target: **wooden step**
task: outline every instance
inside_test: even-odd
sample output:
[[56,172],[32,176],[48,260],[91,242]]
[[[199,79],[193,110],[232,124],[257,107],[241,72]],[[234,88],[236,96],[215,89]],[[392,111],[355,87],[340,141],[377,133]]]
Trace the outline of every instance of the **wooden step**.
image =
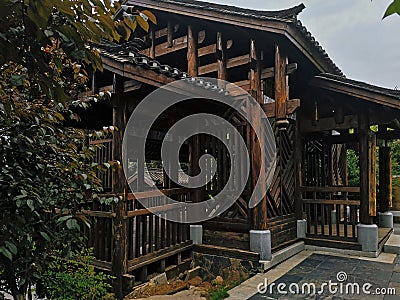
[[260,257],[258,253],[252,252],[247,250],[237,249],[220,246],[201,244],[197,245],[194,245],[194,247],[193,251],[199,253],[212,255],[225,257],[239,259],[252,261],[257,262],[259,261]]
[[361,251],[362,249],[361,244],[357,243],[358,242],[342,241],[338,241],[325,239],[313,238],[308,237],[308,238],[303,239],[306,245],[310,245],[322,247],[335,248],[341,249],[354,250]]

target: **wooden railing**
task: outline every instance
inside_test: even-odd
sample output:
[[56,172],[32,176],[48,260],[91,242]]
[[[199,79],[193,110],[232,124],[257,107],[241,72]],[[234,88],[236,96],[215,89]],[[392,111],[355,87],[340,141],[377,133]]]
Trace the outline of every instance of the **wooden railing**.
[[[122,217],[122,226],[126,226],[126,239],[124,243],[126,246],[127,267],[126,268],[128,272],[132,271],[167,257],[180,251],[184,251],[191,247],[191,243],[189,240],[189,225],[184,223],[177,223],[165,220],[162,216],[170,209],[176,209],[183,206],[173,204],[156,206],[149,210],[141,206],[139,199],[146,199],[155,203],[163,203],[165,196],[160,196],[154,192],[142,192],[133,194],[129,194]],[[86,216],[91,222],[91,228],[83,230],[87,237],[89,246],[94,248],[94,252],[96,259],[96,266],[107,270],[111,270],[112,255],[113,247],[113,229],[115,219],[117,216],[114,205],[104,205],[97,203],[93,203],[93,209],[89,210],[83,210],[82,214]],[[186,202],[190,200],[190,190],[186,189],[178,188],[174,189],[162,190],[163,194],[179,202]],[[182,222],[184,219],[185,215],[182,211]]]
[[359,198],[360,188],[358,187],[330,186],[332,187],[301,187],[303,203],[303,211],[305,212],[307,221],[307,236],[310,237],[340,240],[357,241],[357,227],[360,202]]
[[[97,146],[95,155],[93,161],[100,164],[105,163],[112,161],[112,144],[113,142],[112,137],[108,139],[94,140],[90,140],[89,143],[91,145],[95,145]],[[110,168],[105,171],[97,171],[96,176],[102,181],[102,186],[106,191],[110,191],[112,188],[112,169]]]

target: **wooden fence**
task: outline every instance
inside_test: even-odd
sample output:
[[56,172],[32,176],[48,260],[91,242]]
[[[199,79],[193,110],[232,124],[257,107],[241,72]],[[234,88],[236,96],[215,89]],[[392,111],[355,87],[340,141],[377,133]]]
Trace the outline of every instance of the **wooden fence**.
[[303,197],[303,211],[305,212],[307,221],[307,237],[316,238],[321,238],[335,240],[357,241],[357,227],[360,202],[359,198],[360,188],[358,187],[330,186],[332,187],[300,187]]
[[[177,189],[161,190],[165,196],[156,196],[155,192],[142,192],[128,195],[128,199],[124,203],[124,213],[122,216],[122,226],[126,226],[126,239],[124,242],[127,260],[127,265],[123,268],[129,273],[135,270],[141,269],[153,263],[164,260],[169,257],[183,252],[191,248],[192,243],[189,239],[189,225],[184,223],[178,223],[165,220],[162,216],[165,215],[167,210],[177,208],[173,204],[166,205],[162,205],[152,208],[152,212],[142,206],[138,200],[143,199],[157,203],[165,203],[165,197],[166,195],[175,200],[181,202],[186,202],[190,200],[190,192],[186,189],[175,188]],[[98,268],[109,271],[112,271],[112,260],[114,243],[115,221],[117,217],[116,209],[116,205],[107,205],[93,202],[91,210],[85,210],[81,212],[90,219],[91,229],[85,229],[84,233],[87,237],[89,247],[93,247],[96,259],[95,264]],[[182,221],[185,216],[184,211],[182,211]],[[110,195],[103,195],[107,197],[112,197],[111,193]],[[165,269],[165,262],[160,262],[163,264]]]

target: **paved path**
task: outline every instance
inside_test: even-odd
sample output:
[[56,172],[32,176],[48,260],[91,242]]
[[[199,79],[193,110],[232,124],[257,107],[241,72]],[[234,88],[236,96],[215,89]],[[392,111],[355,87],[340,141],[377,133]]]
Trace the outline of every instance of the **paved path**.
[[[383,299],[387,300],[396,299],[400,299],[400,258],[393,254],[383,253],[377,258],[352,257],[347,255],[335,254],[323,252],[311,251],[303,251],[285,262],[264,274],[258,274],[241,285],[230,291],[230,299],[237,300],[296,299]],[[312,295],[307,291],[309,285],[312,293],[313,285],[315,285],[317,294],[321,289],[321,285],[325,284],[322,294]],[[261,283],[265,283],[266,278],[268,283],[268,288],[261,293],[257,293],[257,286],[262,289],[264,285],[259,286]],[[394,293],[395,291],[396,295],[376,295],[380,292],[387,292],[387,288],[394,288],[389,292]],[[352,293],[352,289],[357,290],[358,285],[360,288],[360,294]],[[296,294],[290,294],[290,291],[296,291],[298,285],[300,293]],[[280,283],[281,290],[289,294],[279,293],[277,288]],[[329,280],[331,280],[331,293],[328,288]],[[372,294],[363,293],[362,288],[363,288]],[[335,282],[338,290],[335,294]],[[305,293],[301,294],[303,287]],[[269,292],[272,286],[272,293]],[[342,292],[339,290],[342,285]],[[273,281],[275,285],[270,285]]]

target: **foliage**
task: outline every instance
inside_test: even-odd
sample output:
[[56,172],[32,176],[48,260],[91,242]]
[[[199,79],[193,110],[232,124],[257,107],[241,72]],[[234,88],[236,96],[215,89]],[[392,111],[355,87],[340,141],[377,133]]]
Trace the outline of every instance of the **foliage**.
[[[59,73],[63,71],[64,66],[59,56],[60,54],[86,65],[91,65],[95,69],[102,69],[101,59],[95,43],[99,43],[104,39],[118,41],[122,38],[128,40],[131,34],[136,28],[137,24],[145,30],[149,29],[148,19],[153,23],[157,22],[154,16],[150,11],[139,11],[127,5],[121,5],[117,1],[112,5],[110,1],[92,0],[75,1],[71,0],[0,0],[1,5],[0,18],[1,23],[0,32],[0,66],[12,61],[26,68],[29,76],[38,86],[39,90],[49,98],[59,101],[65,101],[69,98],[65,90],[65,82],[62,77],[58,77]],[[121,20],[114,18],[117,13],[123,16]],[[16,81],[24,79],[15,77]]]
[[207,296],[207,300],[221,300],[229,297],[228,291],[233,288],[239,285],[243,280],[235,281],[221,284],[217,282],[219,281],[214,280],[212,282],[214,286],[209,290],[208,291]]
[[96,272],[92,264],[94,259],[92,255],[92,251],[88,249],[85,249],[73,254],[71,258],[65,259],[61,253],[57,252],[52,257],[48,269],[45,273],[43,283],[46,288],[45,291],[47,298],[55,300],[71,300],[80,299],[84,300],[97,299],[112,299],[108,292],[111,287],[110,282],[112,277],[101,272]]
[[[81,228],[83,224],[90,225],[84,216],[78,213],[86,201],[93,201],[102,188],[95,172],[111,167],[108,163],[101,165],[91,163],[95,148],[86,144],[87,135],[85,131],[65,126],[73,120],[79,120],[74,111],[76,106],[87,108],[90,103],[74,100],[78,93],[87,90],[88,72],[102,68],[100,56],[95,45],[105,39],[117,41],[123,38],[127,40],[137,24],[146,31],[149,27],[148,20],[155,24],[155,17],[148,11],[138,11],[129,6],[98,0],[0,0],[1,5],[0,18],[0,104],[0,245],[0,291],[10,291],[16,299],[25,298],[28,288],[35,284],[40,284],[47,267],[47,263],[56,249],[61,249],[60,255],[64,256],[82,244]],[[94,134],[100,136],[105,132],[99,131]],[[120,20],[114,17],[120,13]]]
[[359,159],[359,155],[353,150],[349,149],[348,151],[347,149],[347,156],[348,176],[348,185],[351,186],[359,186],[360,184],[360,176]]
[[393,0],[393,1],[388,7],[384,14],[383,18],[385,18],[393,14],[397,14],[400,15],[400,0]]

